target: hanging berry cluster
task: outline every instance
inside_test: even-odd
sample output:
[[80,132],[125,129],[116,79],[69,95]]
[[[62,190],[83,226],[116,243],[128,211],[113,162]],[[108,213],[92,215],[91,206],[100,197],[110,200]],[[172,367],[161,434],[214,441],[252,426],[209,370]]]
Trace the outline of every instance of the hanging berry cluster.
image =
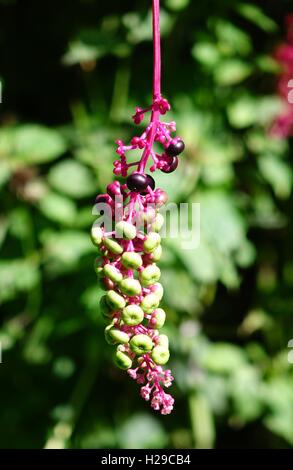
[[[145,131],[139,136],[135,136],[128,146],[118,139],[116,153],[120,156],[114,163],[114,174],[122,179],[122,183],[117,180],[107,185],[107,193],[96,196],[96,203],[106,204],[110,209],[110,216],[113,222],[111,231],[106,231],[105,224],[94,224],[91,233],[93,242],[99,249],[99,255],[96,261],[95,270],[106,292],[100,302],[101,313],[106,321],[105,336],[107,343],[117,346],[113,357],[117,366],[124,370],[141,385],[141,396],[151,403],[152,408],[168,415],[173,410],[174,398],[163,389],[172,385],[173,377],[170,370],[162,368],[169,361],[169,350],[168,337],[160,332],[165,322],[166,312],[159,306],[163,295],[163,288],[159,281],[161,273],[157,264],[162,254],[160,231],[165,221],[159,210],[167,201],[167,193],[159,188],[155,189],[155,179],[144,171],[151,157],[150,173],[158,169],[166,173],[172,173],[178,166],[178,156],[184,149],[184,144],[181,138],[171,136],[176,130],[176,122],[161,122],[159,118],[171,108],[168,101],[161,97],[159,86],[158,61],[158,43],[155,38],[158,31],[158,0],[153,0],[155,53],[154,89],[152,105],[145,109],[137,108],[133,118],[135,124],[140,124],[147,112],[151,112],[151,119]],[[128,163],[127,153],[138,149],[142,151],[141,159],[134,163]],[[153,147],[154,143],[161,145],[163,149],[161,153],[157,153]]]

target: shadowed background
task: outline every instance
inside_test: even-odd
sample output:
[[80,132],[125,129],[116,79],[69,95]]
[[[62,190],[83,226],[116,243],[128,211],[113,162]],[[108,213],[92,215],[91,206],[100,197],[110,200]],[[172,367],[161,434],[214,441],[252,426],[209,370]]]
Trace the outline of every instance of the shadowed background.
[[293,445],[293,365],[288,362],[288,342],[293,336],[293,273],[290,144],[288,132],[273,138],[270,131],[288,105],[277,84],[284,69],[273,56],[277,46],[286,41],[285,17],[289,14],[289,1],[265,2],[162,0],[163,92],[172,104],[171,119],[175,119],[187,147],[177,173],[157,176],[157,185],[167,189],[172,202],[201,202],[201,243],[199,248],[185,252],[174,239],[165,240],[161,279],[165,288],[164,305],[169,315],[165,331],[170,337],[176,406],[172,416],[160,417],[138,396],[138,386],[111,362],[111,348],[104,342],[103,323],[97,307],[101,292],[92,269],[95,252],[88,235],[94,219],[91,212],[95,196],[111,180],[116,138],[128,139],[136,133],[131,118],[135,106],[150,103],[152,58],[150,1],[38,0],[0,0],[0,76],[2,84],[0,143],[0,182],[1,200],[0,233],[0,336],[2,352],[0,399],[1,405],[0,448],[39,448],[44,447],[95,448],[287,448]]

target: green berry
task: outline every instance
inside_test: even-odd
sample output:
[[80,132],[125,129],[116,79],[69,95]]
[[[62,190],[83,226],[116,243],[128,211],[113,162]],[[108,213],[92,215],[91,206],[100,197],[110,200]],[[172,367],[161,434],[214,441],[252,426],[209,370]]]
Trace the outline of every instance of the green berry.
[[140,254],[135,252],[124,252],[121,258],[121,263],[122,261],[123,266],[129,269],[136,269],[142,266],[142,258]]
[[163,215],[158,213],[155,218],[154,222],[151,225],[152,230],[155,232],[159,232],[162,228],[164,224],[165,221]]
[[120,271],[114,266],[110,264],[106,264],[104,267],[104,274],[114,282],[119,283],[123,278],[123,277]]
[[109,290],[105,296],[108,304],[112,309],[122,309],[126,306],[126,302],[124,298],[115,291],[113,290]]
[[135,226],[128,222],[124,221],[121,221],[116,224],[116,233],[117,237],[126,239],[131,240],[135,238],[136,236],[136,230]]
[[159,338],[158,341],[160,346],[164,346],[167,350],[169,347],[169,340],[167,335],[163,334],[161,334],[160,336],[159,334]]
[[109,333],[113,326],[112,324],[111,324],[107,326],[104,331],[105,339],[108,344],[113,345],[115,344],[115,342],[112,337],[111,337]]
[[163,365],[167,363],[169,359],[170,355],[169,350],[163,346],[159,346],[161,345],[154,347],[151,354],[151,357],[156,364],[159,365]]
[[100,310],[102,315],[105,319],[109,319],[112,318],[112,312],[110,307],[106,300],[107,298],[107,296],[105,295],[101,297],[100,302]]
[[150,253],[154,251],[159,245],[161,241],[161,238],[159,234],[155,232],[150,232],[147,236],[145,242],[144,240],[143,248],[146,253]]
[[161,284],[158,282],[154,284],[152,288],[152,293],[158,297],[160,301],[162,299],[164,291],[162,284]]
[[153,310],[157,308],[159,304],[160,300],[158,298],[155,294],[151,293],[152,294],[147,294],[143,299],[141,303],[141,308],[145,311],[143,312],[149,313],[149,314],[153,312]]
[[103,277],[103,267],[101,266],[102,262],[102,261],[101,257],[97,257],[95,260],[94,264],[94,268],[96,273],[98,277]]
[[151,257],[152,255],[152,259],[155,263],[156,262],[160,261],[162,254],[162,249],[161,245],[158,245],[156,249],[155,247],[155,251],[154,249],[152,253]]
[[138,305],[132,304],[129,305],[123,309],[122,318],[125,324],[130,326],[134,326],[139,324],[143,321],[144,317],[144,313],[142,309]]
[[96,225],[93,225],[91,231],[91,238],[94,245],[99,246],[102,242],[103,236],[103,232],[100,226]]
[[140,274],[140,279],[141,283],[144,287],[148,287],[154,284],[160,279],[161,273],[160,269],[154,264],[151,264],[146,267]]
[[139,281],[135,279],[131,278],[125,278],[120,282],[119,287],[122,293],[129,296],[135,296],[141,294],[141,286]]
[[123,249],[121,245],[116,241],[110,238],[105,238],[104,240],[104,244],[112,253],[117,254],[121,254],[123,251]]
[[130,347],[133,352],[139,355],[144,354],[150,352],[153,346],[153,343],[150,337],[144,334],[139,334],[134,336],[133,336],[131,340],[130,341]]
[[110,329],[109,329],[108,333],[111,339],[116,343],[120,343],[124,344],[129,342],[129,336],[127,333],[120,331],[120,330],[113,327]]
[[115,362],[118,367],[124,370],[125,370],[129,369],[132,365],[132,361],[128,355],[123,352],[118,350],[115,354],[114,359]]
[[156,309],[153,315],[153,317],[155,320],[154,328],[162,328],[165,322],[166,316],[166,314],[164,310],[160,308]]
[[140,213],[140,218],[143,222],[150,223],[154,221],[156,215],[156,211],[154,207],[149,206],[146,210]]

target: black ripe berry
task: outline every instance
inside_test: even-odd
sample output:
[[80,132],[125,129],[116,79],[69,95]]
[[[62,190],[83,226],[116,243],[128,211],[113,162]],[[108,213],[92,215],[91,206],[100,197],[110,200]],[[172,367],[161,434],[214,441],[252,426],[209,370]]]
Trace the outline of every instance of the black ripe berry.
[[179,161],[177,156],[173,156],[172,158],[171,156],[166,166],[160,170],[163,172],[166,173],[171,173],[176,170]]
[[185,147],[185,145],[183,141],[181,140],[179,140],[175,142],[170,144],[166,150],[166,154],[171,157],[177,156],[178,155],[184,151]]
[[140,173],[134,173],[127,177],[126,184],[130,191],[132,191],[143,194],[146,194],[146,190],[149,185],[153,190],[155,187],[155,182],[153,178],[149,175],[147,175]]

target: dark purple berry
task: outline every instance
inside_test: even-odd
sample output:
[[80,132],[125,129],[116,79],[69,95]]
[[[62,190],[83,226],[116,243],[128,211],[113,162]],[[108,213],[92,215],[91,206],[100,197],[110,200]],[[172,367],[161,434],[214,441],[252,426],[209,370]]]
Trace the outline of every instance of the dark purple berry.
[[154,189],[155,185],[155,183],[153,179],[150,175],[146,175],[141,173],[134,173],[127,177],[126,183],[129,190],[143,194],[149,185],[152,189]]
[[183,141],[182,140],[178,140],[178,141],[171,143],[166,150],[166,154],[171,157],[177,156],[178,155],[184,151],[185,147],[185,145]]
[[[150,175],[146,175],[148,184],[147,183],[147,187],[150,187],[153,191],[155,188],[155,182],[154,178]],[[142,196],[143,195],[146,195],[148,192],[146,189],[145,191],[141,191]]]
[[171,173],[177,169],[179,161],[177,156],[172,156],[165,167],[161,169],[162,172],[167,173]]

